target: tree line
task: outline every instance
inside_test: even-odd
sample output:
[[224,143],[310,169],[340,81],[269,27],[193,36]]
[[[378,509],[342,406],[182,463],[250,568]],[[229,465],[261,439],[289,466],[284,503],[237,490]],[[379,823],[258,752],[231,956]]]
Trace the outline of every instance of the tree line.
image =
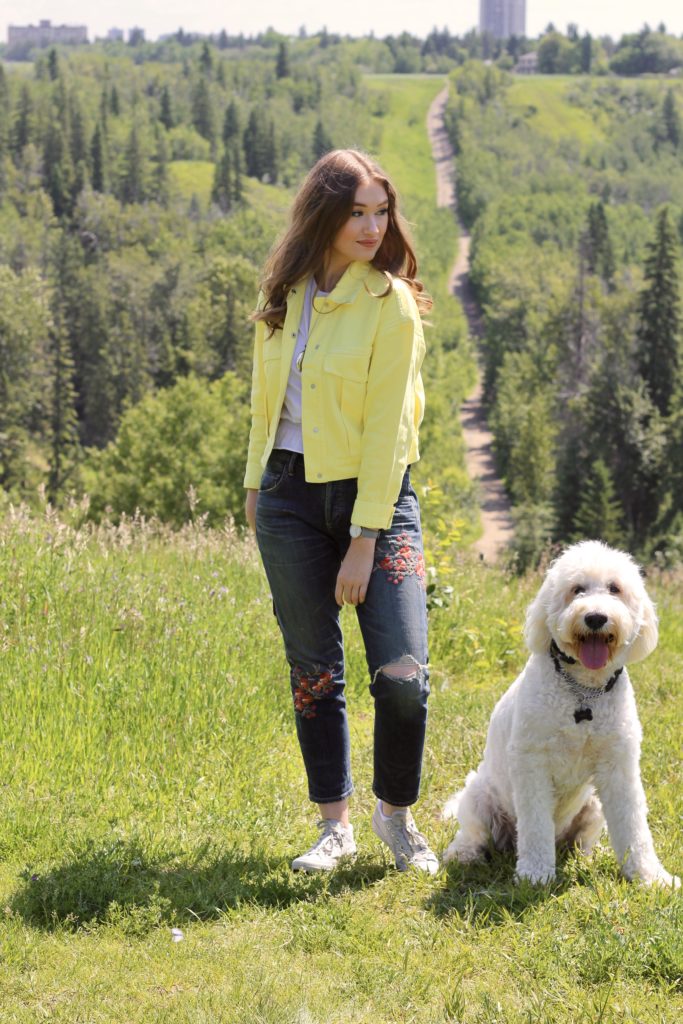
[[[370,36],[356,38],[322,30],[310,36],[303,27],[296,37],[289,37],[270,28],[253,36],[231,35],[225,31],[206,36],[182,30],[154,42],[146,42],[143,33],[133,30],[127,43],[98,41],[95,48],[114,57],[131,52],[136,62],[182,63],[186,54],[203,45],[219,57],[268,59],[276,53],[280,68],[312,62],[333,63],[350,60],[360,71],[376,73],[446,73],[472,59],[490,62],[504,70],[512,69],[523,54],[534,51],[538,57],[538,70],[545,74],[614,74],[628,76],[647,74],[666,74],[683,66],[683,39],[669,33],[663,22],[653,29],[646,23],[639,32],[625,34],[616,39],[609,35],[594,36],[570,22],[563,33],[550,23],[537,38],[514,35],[503,40],[473,28],[464,34],[454,34],[446,27],[433,29],[422,38],[407,32],[380,37]],[[21,42],[10,48],[0,45],[0,54],[10,60],[39,60],[42,53]]]

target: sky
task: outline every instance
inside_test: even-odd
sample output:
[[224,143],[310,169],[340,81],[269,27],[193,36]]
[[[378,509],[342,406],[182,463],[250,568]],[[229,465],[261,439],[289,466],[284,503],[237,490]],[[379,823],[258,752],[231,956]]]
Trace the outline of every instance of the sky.
[[[296,34],[302,25],[312,34],[324,27],[331,31],[360,37],[372,31],[379,36],[397,34],[405,30],[423,38],[434,27],[447,27],[454,34],[461,34],[478,24],[479,0],[383,0],[342,0],[330,8],[311,0],[240,0],[222,5],[213,0],[167,0],[162,4],[147,0],[77,0],[0,0],[0,40],[5,41],[7,25],[37,24],[39,20],[48,19],[54,24],[87,25],[90,40],[113,27],[142,26],[150,39],[178,29],[208,33],[225,29],[230,34],[252,35],[270,26],[283,33]],[[594,35],[608,34],[617,39],[624,33],[638,31],[646,21],[653,29],[663,22],[669,32],[683,36],[683,0],[556,0],[527,0],[527,35],[535,37],[551,22],[563,32],[570,21]]]

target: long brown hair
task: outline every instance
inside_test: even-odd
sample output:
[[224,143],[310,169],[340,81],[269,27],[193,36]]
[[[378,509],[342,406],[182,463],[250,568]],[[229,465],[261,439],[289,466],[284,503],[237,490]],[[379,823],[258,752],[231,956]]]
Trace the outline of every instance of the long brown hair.
[[321,158],[308,173],[293,203],[290,225],[282,239],[274,246],[266,263],[261,288],[264,299],[260,308],[252,313],[251,319],[265,321],[272,331],[282,327],[286,313],[288,292],[295,283],[312,274],[320,275],[324,268],[327,250],[340,230],[351,215],[357,188],[367,181],[377,182],[385,189],[388,200],[388,224],[382,243],[371,262],[372,266],[387,275],[388,285],[384,295],[391,289],[391,275],[398,276],[410,286],[421,313],[428,311],[433,303],[416,276],[417,264],[406,222],[398,210],[396,193],[384,171],[367,154],[351,149],[332,151]]

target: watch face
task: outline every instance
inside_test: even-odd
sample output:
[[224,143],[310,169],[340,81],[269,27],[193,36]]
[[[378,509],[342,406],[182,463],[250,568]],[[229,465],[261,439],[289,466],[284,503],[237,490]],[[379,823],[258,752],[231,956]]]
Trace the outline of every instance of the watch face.
[[351,538],[358,538],[361,534],[361,527],[356,525],[351,525],[349,531]]

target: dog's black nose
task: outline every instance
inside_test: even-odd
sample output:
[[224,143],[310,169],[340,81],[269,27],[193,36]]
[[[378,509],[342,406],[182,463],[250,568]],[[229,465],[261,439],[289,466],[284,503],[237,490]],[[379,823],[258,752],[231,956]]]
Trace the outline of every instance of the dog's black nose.
[[585,615],[584,620],[587,626],[592,630],[596,631],[602,628],[607,621],[607,616],[599,613],[590,613]]

